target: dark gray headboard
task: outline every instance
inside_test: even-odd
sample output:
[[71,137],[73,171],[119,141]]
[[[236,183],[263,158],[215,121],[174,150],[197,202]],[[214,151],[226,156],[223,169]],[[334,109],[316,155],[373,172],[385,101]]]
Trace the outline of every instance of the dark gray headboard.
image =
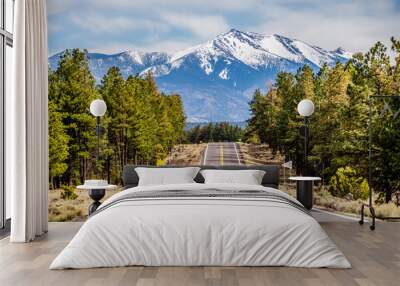
[[[235,165],[215,166],[211,166],[203,165],[201,166],[195,166],[203,169],[211,169],[234,170],[246,170],[250,169],[263,170],[267,173],[263,176],[262,185],[267,187],[278,188],[279,186],[279,165],[263,165],[249,166]],[[139,178],[135,170],[136,167],[140,167],[159,168],[155,166],[133,165],[126,165],[123,170],[123,177],[124,189],[132,188],[138,186]],[[193,179],[198,183],[204,183],[204,179],[200,173]],[[176,166],[169,165],[165,166],[159,166],[165,168],[180,168],[185,166]]]

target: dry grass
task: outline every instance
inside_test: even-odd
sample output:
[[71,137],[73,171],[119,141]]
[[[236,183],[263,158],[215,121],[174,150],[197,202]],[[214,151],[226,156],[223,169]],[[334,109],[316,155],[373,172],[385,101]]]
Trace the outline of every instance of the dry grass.
[[[325,209],[331,211],[347,215],[360,215],[361,209],[361,204],[368,202],[361,200],[354,200],[343,198],[335,197],[329,192],[325,186],[323,187],[315,187],[314,190],[315,190],[314,203],[317,207]],[[377,216],[386,217],[400,217],[400,207],[398,207],[392,202],[388,204],[374,204],[375,211]],[[283,184],[280,189],[295,197],[296,195],[296,184]],[[365,208],[365,215],[370,216],[369,210]],[[373,201],[377,198],[377,195],[374,195]]]
[[398,207],[392,202],[388,204],[377,205],[375,208],[376,215],[379,217],[400,217],[400,207]]
[[[74,200],[67,200],[61,199],[62,190],[60,189],[49,191],[49,221],[55,222],[70,221],[82,221],[86,220],[88,214],[87,210],[92,201],[85,190],[74,190],[78,197]],[[315,187],[315,205],[326,210],[349,215],[359,215],[360,213],[362,200],[353,200],[335,197],[327,191],[325,187]],[[375,205],[376,216],[393,217],[400,217],[400,207],[397,207],[393,202],[388,204]],[[296,188],[295,184],[286,183],[281,185],[280,189],[294,197],[296,194]],[[105,198],[103,200],[120,191],[121,189],[116,190],[107,191]],[[370,215],[368,209],[366,209],[366,215]]]
[[[62,189],[49,190],[49,221],[81,221],[86,219],[88,214],[87,210],[92,201],[85,190],[74,190],[78,197],[74,200],[65,200],[61,198]],[[315,205],[326,210],[346,214],[356,215],[360,213],[362,200],[353,200],[335,197],[324,187],[315,187]],[[273,154],[268,145],[264,144],[259,145],[239,143],[240,153],[242,161],[247,165],[274,164],[281,165],[284,161],[284,157],[279,154]],[[201,165],[202,159],[206,144],[181,144],[174,147],[170,155],[166,158],[166,162],[171,165]],[[400,208],[393,203],[387,204],[375,205],[376,216],[393,217],[400,217]],[[286,180],[283,180],[283,171],[281,174],[281,182],[280,189],[295,197],[296,195],[296,185],[292,182],[288,181],[288,176],[293,175],[294,169],[291,174],[286,168]],[[121,188],[117,190],[107,191],[105,198],[107,198],[121,190]],[[368,208],[365,215],[369,215]]]
[[238,143],[241,155],[241,158],[245,165],[255,165],[270,164],[274,164],[281,165],[284,161],[284,157],[280,153],[274,154],[267,144],[256,144]]
[[[65,200],[61,198],[62,190],[63,189],[49,190],[49,221],[55,222],[66,221],[82,221],[86,219],[88,214],[88,207],[92,202],[92,201],[85,190],[79,190],[75,189],[74,193],[78,196],[73,200]],[[206,144],[182,144],[174,147],[172,151],[165,161],[172,165],[197,165],[201,164],[202,156],[206,146]],[[115,190],[107,191],[104,200],[122,189]]]
[[[86,219],[88,214],[88,207],[92,202],[91,198],[88,195],[87,191],[83,190],[79,190],[75,189],[75,194],[77,194],[77,198],[73,200],[65,200],[61,198],[62,189],[57,189],[55,190],[50,190],[48,195],[49,205],[49,221],[53,222],[72,221],[82,221]],[[114,190],[107,191],[104,200],[122,189],[118,189]]]
[[315,194],[315,204],[320,207],[321,207],[341,213],[348,214],[359,214],[361,208],[362,200],[353,200],[342,198],[335,197],[329,192],[324,188],[317,188]]
[[200,165],[201,163],[203,154],[207,144],[202,144],[182,144],[176,145],[166,159],[167,164],[172,165]]

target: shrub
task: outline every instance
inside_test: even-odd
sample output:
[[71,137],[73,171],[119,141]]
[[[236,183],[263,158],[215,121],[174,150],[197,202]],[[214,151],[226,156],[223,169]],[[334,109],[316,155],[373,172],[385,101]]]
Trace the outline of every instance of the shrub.
[[157,159],[156,162],[156,166],[162,166],[166,165],[166,160],[164,159]]
[[367,199],[369,195],[369,187],[368,180],[364,178],[363,179],[360,185],[360,194],[359,198],[362,199]]
[[253,144],[261,144],[261,141],[259,137],[256,133],[253,133],[246,141],[246,143]]
[[345,166],[347,167],[342,167],[337,170],[334,176],[330,179],[329,184],[329,190],[333,196],[344,197],[348,195],[351,195],[353,199],[357,200],[358,199],[367,199],[369,190],[367,180],[358,174],[357,170],[349,166]]
[[61,198],[65,200],[75,200],[78,196],[79,195],[75,194],[75,189],[73,187],[67,186],[63,186],[63,192],[61,194]]

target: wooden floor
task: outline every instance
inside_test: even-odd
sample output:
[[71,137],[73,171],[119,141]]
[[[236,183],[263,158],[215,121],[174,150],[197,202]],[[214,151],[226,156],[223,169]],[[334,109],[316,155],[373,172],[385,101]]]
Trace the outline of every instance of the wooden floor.
[[138,285],[142,286],[163,285],[171,286],[188,285],[225,285],[229,286],[242,285],[250,286],[273,285],[380,285],[385,286],[400,285],[400,223],[378,223],[376,231],[370,231],[367,225],[361,226],[355,221],[347,220],[340,217],[329,217],[322,213],[315,214],[329,235],[352,263],[353,268],[348,270],[334,269],[311,269],[280,267],[134,267],[80,270],[48,270],[49,265],[54,258],[58,254],[80,227],[82,223],[50,223],[49,232],[46,236],[32,243],[26,244],[10,244],[7,238],[0,241],[0,286],[35,285],[69,286],[82,285]]

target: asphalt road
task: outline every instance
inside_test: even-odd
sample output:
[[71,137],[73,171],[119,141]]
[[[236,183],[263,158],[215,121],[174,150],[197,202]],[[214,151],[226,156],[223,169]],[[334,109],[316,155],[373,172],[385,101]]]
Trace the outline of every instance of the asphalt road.
[[202,163],[204,165],[241,165],[241,162],[239,153],[239,149],[236,144],[237,143],[231,142],[222,142],[218,143],[208,143],[205,151]]
[[[220,143],[208,143],[205,151],[202,163],[204,165],[241,165],[242,163],[240,160],[240,152],[238,147],[236,143],[230,142],[224,142]],[[338,221],[343,222],[347,222],[358,221],[358,218],[355,218],[333,213],[323,210],[322,210],[315,207],[311,212],[312,216],[321,222],[334,222]]]

